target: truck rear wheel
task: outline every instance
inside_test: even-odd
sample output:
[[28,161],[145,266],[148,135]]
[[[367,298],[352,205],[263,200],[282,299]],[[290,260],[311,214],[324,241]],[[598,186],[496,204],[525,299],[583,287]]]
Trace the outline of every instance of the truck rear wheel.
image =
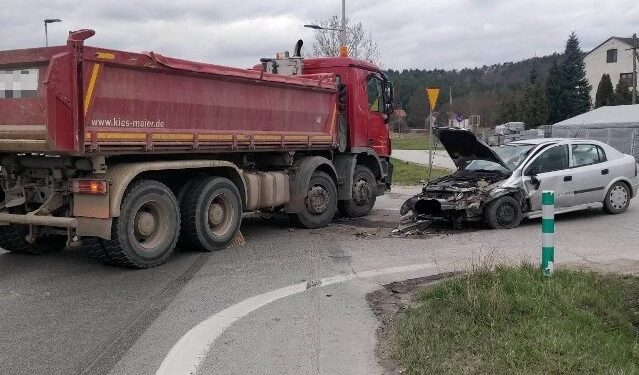
[[159,265],[166,261],[174,249],[178,238],[180,225],[180,213],[176,198],[170,189],[162,183],[152,180],[140,180],[128,187],[121,205],[121,215],[113,220],[111,240],[97,239],[88,242],[88,249],[90,254],[103,262],[112,263],[134,268],[147,268]]
[[301,212],[291,215],[292,220],[298,225],[310,229],[318,228],[326,226],[333,218],[337,210],[337,189],[335,183],[331,177],[324,172],[319,171],[315,171],[311,177],[306,196],[304,200],[304,206]]
[[377,190],[376,179],[372,172],[368,167],[361,165],[357,165],[354,170],[352,192],[352,198],[348,200],[339,201],[338,207],[342,215],[352,218],[366,216],[371,212],[375,204],[377,195]]
[[181,206],[182,228],[180,240],[180,246],[210,251],[224,249],[233,239],[241,225],[242,213],[242,200],[238,189],[233,182],[228,179],[220,177],[206,177],[195,180],[185,193]]
[[64,249],[66,242],[66,237],[62,236],[48,236],[40,238],[33,244],[27,241],[26,237],[29,233],[28,227],[25,225],[10,224],[12,225],[8,225],[0,226],[0,247],[8,251],[15,253],[35,255],[41,254],[52,251]]

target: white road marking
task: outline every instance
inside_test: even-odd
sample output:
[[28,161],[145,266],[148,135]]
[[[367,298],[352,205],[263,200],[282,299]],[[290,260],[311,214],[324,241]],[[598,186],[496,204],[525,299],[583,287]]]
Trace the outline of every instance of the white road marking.
[[431,263],[388,268],[379,270],[371,270],[345,276],[339,275],[322,279],[316,282],[308,282],[291,285],[255,296],[231,306],[211,316],[194,327],[184,335],[180,339],[170,350],[157,371],[155,375],[171,375],[184,374],[195,375],[216,339],[228,328],[240,319],[263,306],[286,297],[304,292],[307,290],[345,282],[352,280],[406,272],[417,271],[437,267]]

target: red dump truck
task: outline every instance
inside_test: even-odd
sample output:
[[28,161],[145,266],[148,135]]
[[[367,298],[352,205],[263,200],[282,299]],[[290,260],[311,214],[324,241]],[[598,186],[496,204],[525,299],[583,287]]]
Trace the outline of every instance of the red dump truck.
[[81,246],[100,261],[138,268],[157,266],[166,260],[178,244],[209,251],[226,247],[240,229],[242,211],[273,210],[287,212],[296,223],[309,229],[329,224],[338,209],[348,218],[369,214],[377,197],[390,188],[392,173],[388,119],[393,110],[393,87],[378,66],[352,58],[301,58],[299,41],[293,54],[281,53],[274,58],[266,58],[249,70],[169,58],[155,53],[135,53],[85,46],[84,41],[94,35],[93,29],[70,32],[66,46],[0,51],[0,163],[1,167],[0,246],[8,251],[34,254],[66,246]]

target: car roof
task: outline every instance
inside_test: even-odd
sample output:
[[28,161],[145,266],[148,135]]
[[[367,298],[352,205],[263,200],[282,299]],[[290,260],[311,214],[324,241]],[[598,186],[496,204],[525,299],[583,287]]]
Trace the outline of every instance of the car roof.
[[538,145],[546,143],[554,143],[564,141],[567,139],[555,138],[537,138],[535,139],[531,139],[521,140],[505,143],[508,144],[517,144],[534,145]]

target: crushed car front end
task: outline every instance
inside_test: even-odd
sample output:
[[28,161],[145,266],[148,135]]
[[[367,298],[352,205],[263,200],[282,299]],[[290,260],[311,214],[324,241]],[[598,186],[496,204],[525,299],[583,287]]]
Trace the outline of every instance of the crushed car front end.
[[405,215],[411,212],[415,216],[413,219],[437,221],[449,221],[456,227],[460,227],[463,221],[475,221],[482,220],[485,207],[487,203],[500,196],[509,192],[519,192],[518,188],[508,186],[510,174],[502,172],[480,172],[459,170],[450,175],[439,178],[428,183],[424,186],[421,193],[407,200],[401,208],[401,214]]
[[[495,151],[477,139],[475,135],[469,131],[451,128],[439,128],[434,131],[451,158],[455,162],[457,169],[454,173],[431,181],[425,184],[421,192],[407,200],[401,208],[400,212],[404,219],[404,224],[415,223],[422,223],[426,225],[434,221],[448,221],[456,228],[460,228],[465,221],[480,221],[484,219],[484,215],[489,204],[499,198],[505,196],[510,196],[518,202],[520,212],[525,203],[521,186],[521,179],[514,171],[516,167],[503,161]],[[516,155],[512,162],[515,166],[524,157],[527,150],[513,150],[518,152],[523,151],[523,155]]]

